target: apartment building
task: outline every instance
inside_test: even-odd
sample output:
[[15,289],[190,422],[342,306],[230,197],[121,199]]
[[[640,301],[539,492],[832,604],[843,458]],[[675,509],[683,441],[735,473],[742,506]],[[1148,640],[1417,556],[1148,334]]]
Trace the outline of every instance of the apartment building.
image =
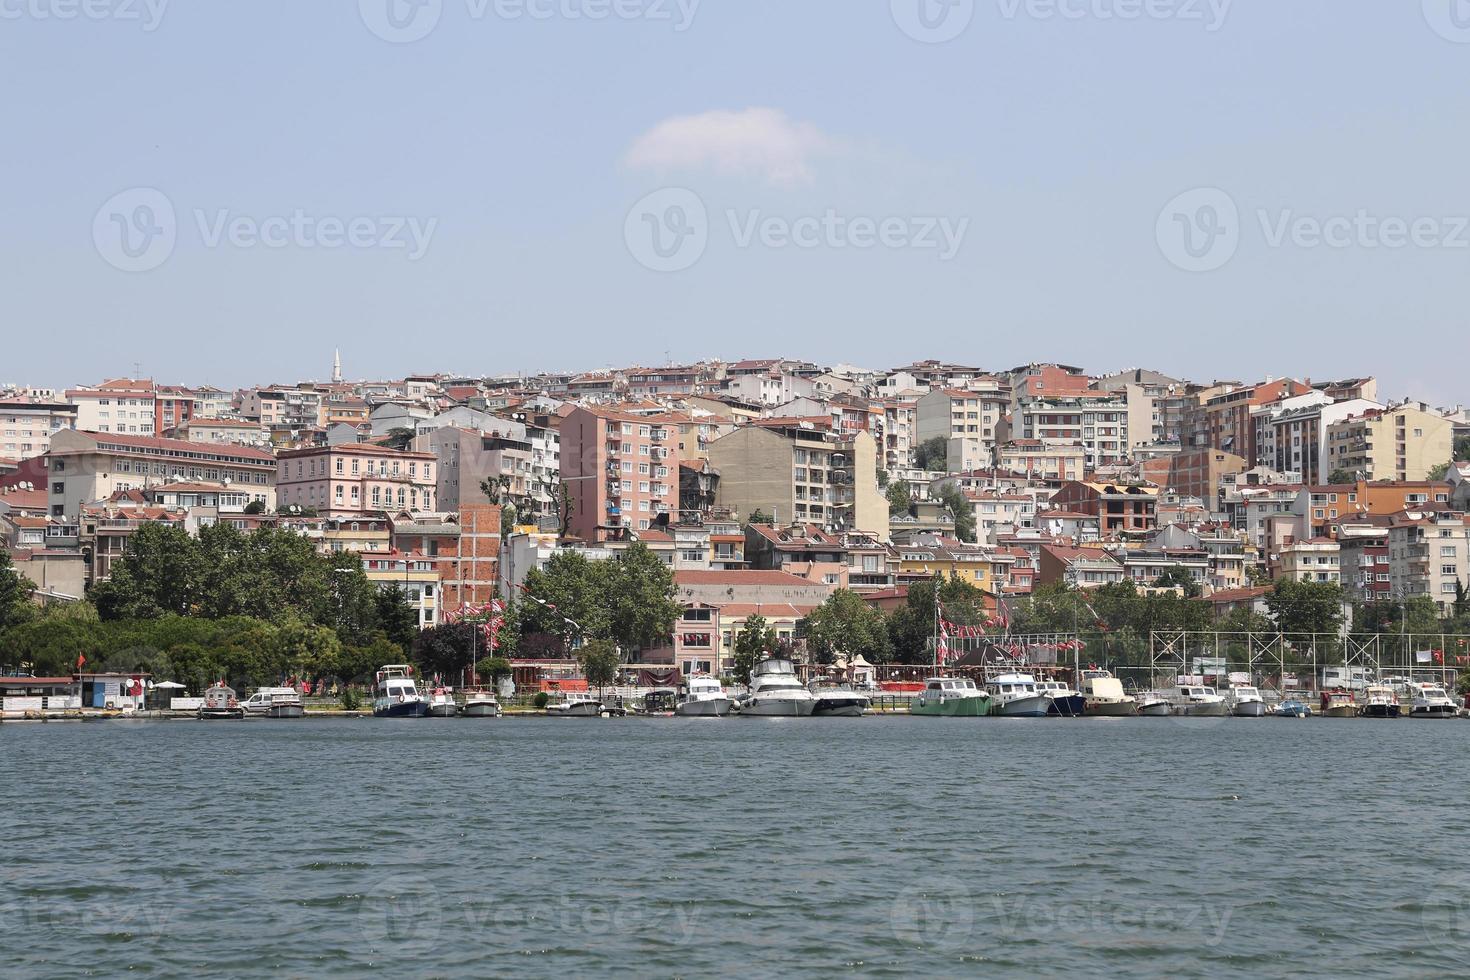
[[264,444],[267,440],[267,430],[257,422],[243,419],[194,416],[173,431],[173,436],[184,441],[217,444]]
[[536,485],[532,469],[532,447],[523,424],[498,419],[502,431],[489,432],[452,426],[437,429],[417,441],[437,459],[437,507],[442,510],[457,511],[468,505],[490,502],[480,487],[484,481],[503,482],[501,501],[526,510],[526,517],[533,517],[539,506],[535,499],[545,491]]
[[1272,557],[1271,567],[1274,579],[1333,584],[1341,584],[1341,564],[1340,545],[1333,539],[1322,537],[1304,539],[1292,539],[1283,544]]
[[109,380],[93,388],[70,389],[66,393],[66,400],[77,407],[75,427],[83,431],[147,436],[156,434],[156,403],[154,382],[147,379],[124,379]]
[[1227,477],[1242,473],[1248,468],[1244,457],[1221,450],[1204,448],[1186,450],[1140,463],[1138,469],[1143,479],[1184,496],[1200,498],[1211,511],[1218,511],[1221,486]]
[[78,415],[78,406],[69,402],[28,398],[0,399],[0,457],[16,460],[23,460],[43,455],[49,450],[52,435],[64,429],[75,428]]
[[1259,407],[1282,399],[1307,393],[1311,389],[1305,383],[1289,379],[1278,379],[1251,385],[1226,383],[1201,389],[1186,412],[1181,442],[1186,446],[1226,450],[1252,461],[1257,460],[1256,433],[1252,411]]
[[325,422],[325,393],[308,385],[290,386],[283,385],[251,389],[243,393],[239,414],[246,418],[256,420],[269,431],[298,432],[323,426]]
[[[1332,469],[1327,451],[1327,434],[1330,426],[1354,414],[1383,408],[1379,403],[1358,399],[1339,402],[1318,401],[1314,404],[1302,404],[1292,407],[1264,406],[1253,413],[1257,445],[1256,462],[1278,470],[1300,472],[1306,482],[1327,482]],[[1326,397],[1314,392],[1306,398],[1321,399]],[[1300,399],[1288,399],[1280,404],[1288,405]]]
[[921,444],[935,438],[942,438],[952,445],[956,442],[969,449],[973,458],[968,465],[963,461],[951,461],[951,471],[991,465],[1000,427],[1004,421],[1009,404],[1009,393],[997,384],[986,390],[972,390],[956,388],[935,388],[916,400],[915,420],[917,441]]
[[1470,588],[1470,528],[1465,514],[1457,511],[1410,510],[1394,516],[1388,528],[1389,569],[1391,593],[1394,597],[1427,597],[1433,600],[1443,612],[1450,612],[1458,594],[1457,587]]
[[761,373],[744,373],[726,378],[721,389],[722,394],[745,403],[770,407],[780,406],[798,398],[816,397],[816,384],[809,379],[773,370]]
[[388,510],[435,511],[437,502],[437,458],[430,452],[401,452],[370,444],[346,444],[284,451],[279,458],[276,477],[278,503],[313,511],[331,518],[375,515]]
[[1076,547],[1059,543],[1042,543],[1039,548],[1039,561],[1034,582],[1039,585],[1060,583],[1078,589],[1093,589],[1124,581],[1125,574],[1123,566],[1111,553],[1101,548]]
[[1128,407],[1130,440],[1134,447],[1150,445],[1180,444],[1186,410],[1189,403],[1187,383],[1152,370],[1131,369],[1099,378],[1091,386],[1097,391],[1122,393]]
[[84,505],[112,497],[116,492],[140,489],[156,484],[185,481],[206,482],[231,488],[234,493],[249,492],[250,500],[273,510],[276,503],[276,457],[267,450],[243,446],[216,446],[162,438],[63,429],[52,437],[52,446],[46,457],[49,480],[48,506],[51,516],[77,519]]
[[1128,405],[1124,396],[1075,388],[1089,379],[1066,374],[1073,382],[1063,385],[1052,382],[1061,392],[1047,387],[1047,381],[1029,377],[1020,392],[1011,427],[1013,437],[1024,440],[1037,440],[1048,446],[1081,445],[1086,467],[1090,471],[1103,467],[1125,464],[1131,460]]
[[1159,490],[1157,486],[1137,484],[1119,484],[1091,481],[1073,481],[1063,485],[1050,500],[1051,509],[1077,512],[1097,518],[1102,535],[1106,538],[1115,538],[1122,535],[1142,535],[1152,530],[1156,525]]
[[1338,542],[1340,550],[1341,583],[1348,597],[1354,601],[1369,602],[1386,600],[1391,597],[1392,585],[1389,563],[1388,529],[1393,517],[1372,517],[1368,518],[1347,518],[1330,525],[1330,536]]
[[884,413],[884,438],[883,445],[884,467],[888,469],[908,468],[913,465],[914,451],[917,445],[917,399],[889,398],[882,402]]
[[1014,439],[999,445],[997,455],[997,469],[1011,473],[1024,474],[1029,478],[1064,481],[1082,479],[1086,472],[1085,452],[1080,443],[1065,444],[1057,443],[1048,444],[1039,439]]
[[721,474],[715,504],[745,517],[759,509],[780,523],[809,523],[836,530],[862,530],[888,541],[888,504],[877,485],[877,442],[869,432],[835,433],[800,420],[766,420],[739,428],[709,444],[710,463]]
[[1348,415],[1329,424],[1326,431],[1326,466],[1328,471],[1345,470],[1367,480],[1426,481],[1431,469],[1451,459],[1454,442],[1454,423],[1423,404],[1406,403],[1392,408],[1372,408]]
[[679,463],[675,425],[677,421],[665,414],[639,414],[615,407],[577,407],[562,420],[559,431],[562,478],[572,503],[569,533],[592,543],[620,539],[678,519]]
[[369,582],[381,590],[396,587],[404,593],[415,612],[419,629],[428,629],[437,626],[441,620],[441,607],[439,599],[440,576],[436,561],[429,556],[394,551],[366,553],[362,555],[363,570]]
[[1299,489],[1291,509],[1293,513],[1301,518],[1314,535],[1324,535],[1329,524],[1339,518],[1374,514],[1382,515],[1423,508],[1427,505],[1449,506],[1450,484],[1430,481],[1396,481],[1372,483],[1359,480],[1356,484],[1310,486]]

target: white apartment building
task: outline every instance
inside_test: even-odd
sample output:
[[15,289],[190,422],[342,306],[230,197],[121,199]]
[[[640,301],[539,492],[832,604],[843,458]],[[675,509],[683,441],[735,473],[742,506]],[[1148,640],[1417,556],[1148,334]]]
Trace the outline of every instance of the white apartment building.
[[1445,611],[1452,607],[1457,595],[1456,583],[1470,587],[1470,536],[1465,514],[1454,511],[1407,511],[1394,517],[1388,531],[1389,571],[1392,594],[1396,597],[1429,597]]
[[46,401],[27,399],[0,400],[0,457],[21,460],[41,455],[49,450],[52,435],[64,429],[74,428],[78,410],[74,404],[52,400]]

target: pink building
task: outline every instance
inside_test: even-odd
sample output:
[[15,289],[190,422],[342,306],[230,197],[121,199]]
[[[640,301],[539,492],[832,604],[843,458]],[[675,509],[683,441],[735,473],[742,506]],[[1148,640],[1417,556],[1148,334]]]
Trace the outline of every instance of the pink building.
[[642,415],[611,408],[577,408],[564,418],[560,428],[562,477],[573,502],[569,533],[588,541],[615,539],[658,525],[663,514],[671,522],[677,521],[679,485],[678,418],[666,415]]
[[350,517],[389,511],[434,511],[436,504],[436,458],[432,453],[403,452],[366,444],[346,444],[282,452],[279,458],[277,480],[277,500],[280,505],[310,508],[327,517]]

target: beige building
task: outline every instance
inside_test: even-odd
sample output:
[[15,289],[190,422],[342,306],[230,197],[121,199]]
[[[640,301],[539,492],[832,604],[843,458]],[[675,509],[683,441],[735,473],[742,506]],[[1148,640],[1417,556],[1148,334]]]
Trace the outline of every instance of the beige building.
[[1010,399],[1009,392],[996,386],[992,391],[978,391],[950,388],[935,389],[919,398],[916,407],[916,437],[919,444],[935,438],[945,438],[949,451],[948,465],[951,473],[990,465]]
[[1303,540],[1290,540],[1281,547],[1275,557],[1276,579],[1336,584],[1341,583],[1340,546],[1336,541],[1326,538],[1312,538]]
[[201,417],[194,417],[173,431],[176,437],[185,441],[218,444],[236,443],[245,445],[264,444],[268,442],[268,432],[260,423],[244,419]]
[[52,435],[64,429],[74,428],[78,414],[77,405],[64,402],[27,399],[0,399],[0,457],[22,460],[41,455],[49,450]]
[[434,511],[436,504],[436,457],[431,453],[401,452],[370,444],[347,444],[289,451],[280,455],[276,482],[279,504],[314,510],[327,517],[349,517],[397,510]]
[[1057,443],[1047,444],[1038,439],[1026,440],[1012,440],[1001,445],[998,452],[998,469],[1014,473],[1023,473],[1035,478],[1063,480],[1080,480],[1085,474],[1085,464],[1084,451],[1079,442],[1069,445]]
[[1456,582],[1470,588],[1470,527],[1466,523],[1466,515],[1455,511],[1407,511],[1394,516],[1388,530],[1389,574],[1392,594],[1397,597],[1429,597],[1447,612],[1457,597]]
[[1326,427],[1327,471],[1348,470],[1367,480],[1419,481],[1427,479],[1430,470],[1450,460],[1453,452],[1454,424],[1421,404],[1406,403],[1397,407],[1369,410],[1343,419]]
[[889,539],[888,503],[877,486],[878,443],[867,431],[835,434],[807,423],[774,420],[764,423],[744,426],[710,443],[708,459],[721,476],[715,506],[735,511],[743,518],[760,509],[779,523],[811,523],[828,529],[869,531],[886,543]]

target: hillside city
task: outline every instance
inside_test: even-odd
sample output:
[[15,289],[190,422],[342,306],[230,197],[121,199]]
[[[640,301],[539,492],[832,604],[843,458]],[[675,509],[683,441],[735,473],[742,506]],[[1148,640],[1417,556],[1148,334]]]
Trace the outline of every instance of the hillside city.
[[[1134,591],[1192,602],[1206,620],[1266,614],[1279,583],[1308,583],[1340,590],[1348,628],[1355,609],[1413,607],[1429,622],[1465,615],[1470,553],[1470,411],[1381,394],[1375,378],[1191,381],[1136,368],[1105,376],[1050,362],[998,370],[927,360],[883,371],[778,358],[530,376],[415,375],[393,380],[346,381],[336,354],[330,379],[230,390],[125,377],[59,390],[10,385],[0,392],[0,549],[26,608],[0,606],[11,658],[63,669],[113,621],[255,617],[309,650],[326,624],[370,666],[416,647],[416,635],[474,617],[501,625],[506,602],[534,608],[552,635],[585,614],[585,598],[565,594],[556,613],[548,569],[583,569],[635,553],[667,569],[667,613],[621,631],[624,660],[691,673],[728,671],[742,632],[754,620],[772,641],[800,648],[833,598],[892,615],[937,574],[972,586],[985,616],[1007,615],[1043,589]],[[872,655],[916,664],[926,625],[871,645]],[[209,635],[172,642],[175,659],[213,656]],[[567,658],[557,643],[535,647],[527,634],[509,657]],[[47,617],[75,624],[90,603],[105,622],[24,632]],[[379,602],[386,592],[390,605],[344,629],[350,605]],[[310,610],[293,582],[326,581]],[[113,632],[111,645],[162,646],[164,641]],[[365,584],[378,599],[337,588],[332,576]],[[251,579],[251,569],[276,568],[273,586]],[[201,584],[236,561],[238,578]],[[304,553],[326,561],[313,580]],[[301,614],[285,624],[276,613],[290,606]],[[282,559],[288,538],[302,554]]]

